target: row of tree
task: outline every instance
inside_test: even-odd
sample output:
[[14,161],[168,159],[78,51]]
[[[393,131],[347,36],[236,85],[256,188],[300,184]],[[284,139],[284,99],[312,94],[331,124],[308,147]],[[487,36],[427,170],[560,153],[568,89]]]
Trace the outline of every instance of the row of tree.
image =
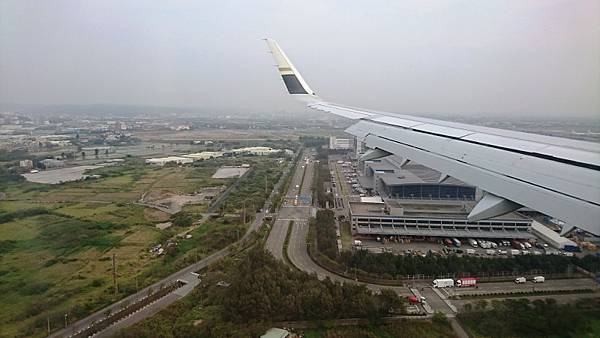
[[600,300],[596,298],[583,299],[571,304],[558,305],[553,298],[542,300],[529,301],[528,299],[522,298],[518,299],[494,300],[490,307],[485,300],[479,301],[473,306],[467,304],[464,311],[457,314],[461,321],[477,336],[494,337],[597,337],[600,333],[598,326],[600,318]]
[[[393,311],[404,311],[404,301],[392,290],[384,290],[378,295],[374,295],[364,286],[349,283],[341,284],[328,279],[321,281],[315,276],[291,269],[283,263],[276,260],[260,246],[256,246],[240,257],[226,259],[203,276],[201,284],[188,296],[153,317],[120,332],[115,337],[259,337],[276,321],[316,320],[323,321],[339,318],[365,318],[375,321]],[[197,319],[202,319],[201,325]]]
[[320,281],[314,276],[291,269],[277,261],[270,255],[262,249],[257,249],[251,251],[244,262],[239,265],[231,277],[231,284],[228,288],[222,301],[225,318],[235,323],[244,323],[256,321],[310,320],[359,317],[366,318],[383,316],[388,314],[391,309],[401,307],[401,301],[397,294],[391,290],[384,290],[380,296],[373,296],[370,291],[363,286],[348,283],[342,284],[330,280]]
[[[466,275],[491,274],[505,272],[525,273],[536,270],[548,273],[565,273],[575,265],[579,265],[582,260],[578,258],[553,255],[543,255],[539,256],[529,255],[517,256],[513,258],[461,256],[454,255],[442,256],[431,254],[425,256],[395,255],[388,253],[375,254],[367,251],[343,251],[337,261],[342,265],[349,268],[355,268],[369,273],[397,277],[419,274],[432,275],[442,275],[448,273],[453,273],[459,275]],[[600,259],[590,255],[586,260],[592,269]]]
[[337,259],[338,255],[335,224],[335,216],[332,210],[317,210],[316,217],[310,221],[316,223],[317,249],[323,254],[333,260]]
[[315,198],[317,203],[319,207],[326,208],[328,203],[331,206],[333,206],[334,201],[332,193],[325,190],[325,182],[330,183],[330,174],[328,166],[326,161],[321,161],[318,165],[315,171],[315,176],[313,182],[313,189]]

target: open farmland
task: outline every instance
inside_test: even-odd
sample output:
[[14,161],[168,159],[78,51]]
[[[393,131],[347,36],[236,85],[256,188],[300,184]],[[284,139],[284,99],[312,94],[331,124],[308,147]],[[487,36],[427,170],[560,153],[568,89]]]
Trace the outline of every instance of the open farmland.
[[[183,212],[191,216],[195,223],[187,227],[175,226],[160,231],[154,225],[168,220],[173,216],[139,203],[142,196],[167,194],[171,196],[193,194],[209,187],[216,188],[229,186],[235,179],[211,179],[217,168],[223,165],[239,165],[242,161],[256,167],[261,179],[267,172],[276,175],[278,169],[272,165],[273,158],[231,159],[202,162],[195,166],[150,167],[133,158],[120,165],[95,169],[87,173],[102,175],[100,179],[71,182],[51,186],[24,181],[10,182],[5,190],[7,198],[0,203],[0,325],[0,336],[43,336],[49,319],[51,327],[63,326],[65,313],[69,323],[160,279],[164,276],[213,252],[236,240],[246,227],[238,217],[213,219],[198,223],[210,200],[183,207]],[[166,245],[173,243],[161,256],[148,250],[156,244]],[[113,286],[112,269],[113,254],[117,264],[117,293]],[[260,198],[264,192],[264,179],[261,184],[252,185],[251,196],[258,196],[254,190],[260,190]],[[177,236],[184,232],[193,236],[187,239]],[[235,188],[232,193],[237,197]]]

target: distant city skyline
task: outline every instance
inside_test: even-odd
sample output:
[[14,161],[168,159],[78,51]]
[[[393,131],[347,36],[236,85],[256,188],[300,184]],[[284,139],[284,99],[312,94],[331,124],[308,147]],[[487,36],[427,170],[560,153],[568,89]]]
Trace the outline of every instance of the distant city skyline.
[[576,2],[563,0],[470,2],[464,1],[425,1],[348,3],[340,1],[305,1],[301,2],[259,1],[249,3],[240,1],[209,2],[203,1],[150,2],[142,1],[4,1],[0,5],[0,102],[30,104],[106,104],[191,107],[242,114],[246,112],[296,112],[306,109],[287,96],[261,37],[271,37],[278,41],[316,92],[326,100],[393,112],[442,116],[505,116],[511,118],[599,117],[600,110],[600,1],[586,0]]

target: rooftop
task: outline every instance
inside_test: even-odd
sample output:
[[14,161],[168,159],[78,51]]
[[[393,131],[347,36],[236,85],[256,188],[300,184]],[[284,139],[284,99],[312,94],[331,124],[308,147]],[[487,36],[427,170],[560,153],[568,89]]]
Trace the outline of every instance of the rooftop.
[[[460,220],[466,220],[468,214],[473,208],[475,203],[471,202],[457,201],[442,201],[436,200],[432,201],[420,200],[416,203],[412,201],[407,201],[391,200],[389,199],[385,201],[385,207],[380,204],[353,202],[349,202],[352,215],[378,216],[389,216],[419,218],[448,218]],[[528,220],[523,216],[514,212],[504,215],[495,217],[490,219],[499,220]]]
[[[401,160],[395,156],[389,156],[389,157],[382,159],[381,162],[372,162],[367,165],[373,170],[382,172],[378,175],[386,185],[418,184],[431,183],[437,184],[440,177],[441,173],[435,170],[419,164],[413,164],[409,163],[402,168],[400,168]],[[442,183],[445,185],[467,185],[467,184],[455,178],[449,177]]]

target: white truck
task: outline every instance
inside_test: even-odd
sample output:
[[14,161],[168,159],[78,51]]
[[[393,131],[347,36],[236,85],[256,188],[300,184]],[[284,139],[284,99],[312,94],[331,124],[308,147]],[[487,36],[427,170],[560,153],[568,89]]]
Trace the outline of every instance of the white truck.
[[524,277],[518,277],[515,279],[515,283],[517,284],[521,284],[526,283],[526,278]]
[[475,250],[473,249],[466,249],[466,254],[470,255],[474,255],[475,254]]
[[514,256],[516,255],[520,255],[521,251],[520,250],[512,249],[510,250],[510,254]]
[[434,280],[433,281],[433,287],[436,288],[440,288],[453,287],[454,285],[454,280],[452,279],[436,279]]
[[473,247],[478,247],[477,241],[473,239],[468,239],[469,244]]
[[545,281],[545,277],[543,276],[537,276],[533,277],[532,281],[535,283],[544,283]]

